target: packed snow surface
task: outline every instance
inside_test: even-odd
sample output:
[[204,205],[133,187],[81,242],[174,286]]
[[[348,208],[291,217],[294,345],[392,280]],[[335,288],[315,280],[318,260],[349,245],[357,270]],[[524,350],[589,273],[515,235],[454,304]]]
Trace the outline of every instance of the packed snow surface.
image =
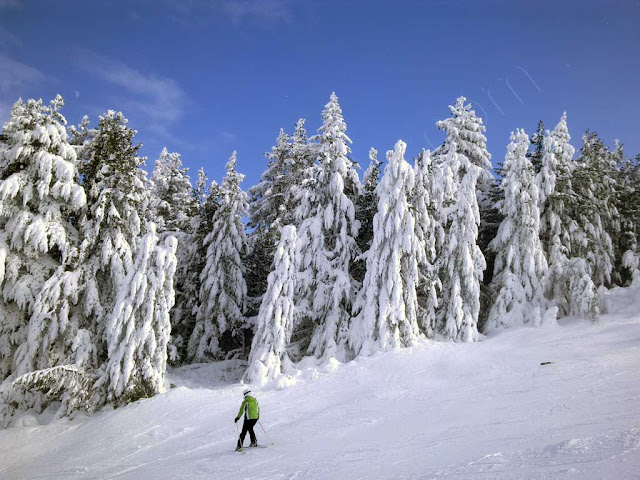
[[[42,418],[22,417],[23,425],[0,431],[0,479],[372,479],[542,479],[640,479],[640,289],[614,289],[603,299],[610,311],[595,326],[582,319],[563,319],[558,327],[501,330],[481,342],[469,344],[435,343],[359,359],[347,364],[305,370],[292,386],[279,390],[272,386],[253,390],[261,405],[261,422],[276,445],[235,454],[236,429],[233,422],[242,399],[243,385],[220,383],[219,378],[234,382],[234,362],[210,366],[191,366],[171,374],[170,381],[179,386],[159,396],[87,418],[36,425]],[[256,427],[260,444],[269,443],[260,427]]]

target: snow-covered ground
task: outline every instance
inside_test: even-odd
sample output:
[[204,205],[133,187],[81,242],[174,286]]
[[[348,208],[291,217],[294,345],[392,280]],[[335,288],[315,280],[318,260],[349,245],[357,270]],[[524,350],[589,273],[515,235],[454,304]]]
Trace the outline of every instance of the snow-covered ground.
[[[539,479],[625,479],[640,478],[640,289],[615,289],[605,299],[611,311],[594,326],[580,319],[564,319],[559,327],[503,331],[477,344],[436,343],[361,359],[335,368],[305,372],[296,384],[282,390],[265,388],[255,393],[261,404],[262,422],[276,446],[270,448],[245,450],[246,454],[233,453],[236,431],[233,421],[242,399],[242,384],[222,385],[216,380],[223,371],[227,380],[234,380],[234,364],[182,370],[169,378],[177,387],[160,396],[72,423],[60,421],[43,426],[16,427],[0,431],[0,479],[399,479]],[[258,427],[259,442],[269,443]]]

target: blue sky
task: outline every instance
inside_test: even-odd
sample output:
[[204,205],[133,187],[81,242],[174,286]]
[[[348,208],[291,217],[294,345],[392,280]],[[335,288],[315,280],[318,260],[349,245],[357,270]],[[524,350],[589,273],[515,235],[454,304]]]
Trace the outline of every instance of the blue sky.
[[77,1],[0,0],[0,121],[7,120],[10,106],[19,97],[51,98],[61,92],[66,102],[63,112],[71,125],[87,113],[95,126],[98,115],[107,109],[122,110],[138,133],[150,169],[162,146],[181,153],[192,174],[203,165],[211,178],[220,179],[231,150],[238,150],[238,169],[247,175],[245,188],[255,183],[266,164],[263,154],[273,144],[281,126],[290,132],[299,117],[305,117],[311,134],[319,127],[321,112],[332,90],[337,92],[353,143],[353,156],[365,169],[371,145],[385,153],[400,137],[408,143],[409,156],[440,143],[443,137],[433,124],[448,115],[448,105],[464,94],[486,122],[489,148],[495,163],[503,159],[510,130],[521,127],[531,134],[540,118],[552,129],[565,109],[576,148],[585,128],[599,131],[607,144],[620,137],[630,155],[640,154],[640,93],[640,1],[593,0],[577,1],[438,0],[408,1],[187,0]]

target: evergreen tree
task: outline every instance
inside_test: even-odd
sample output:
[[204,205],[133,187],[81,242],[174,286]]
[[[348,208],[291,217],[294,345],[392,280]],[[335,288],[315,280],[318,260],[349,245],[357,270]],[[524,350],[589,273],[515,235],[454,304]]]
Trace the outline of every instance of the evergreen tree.
[[359,226],[355,216],[355,205],[348,193],[358,186],[358,177],[352,161],[348,157],[350,140],[346,133],[346,127],[338,101],[334,92],[322,115],[323,123],[316,138],[317,165],[309,168],[305,176],[304,190],[300,192],[296,217],[300,222],[297,253],[301,272],[298,277],[297,294],[295,303],[301,320],[301,327],[313,329],[307,352],[321,359],[336,358],[341,361],[346,359],[345,347],[352,302],[354,294],[353,281],[349,273],[352,261],[358,255],[356,240]]
[[169,153],[165,147],[156,161],[154,170],[151,178],[152,210],[152,216],[160,232],[169,231],[188,231],[190,219],[195,213],[198,208],[194,198],[187,168],[182,168],[180,153]]
[[182,245],[179,249],[178,263],[175,282],[176,296],[175,306],[172,310],[171,323],[172,327],[169,356],[169,361],[173,364],[179,364],[187,360],[187,348],[189,340],[195,326],[199,292],[202,284],[200,278],[206,264],[208,244],[205,244],[205,240],[213,228],[213,218],[220,204],[220,186],[213,180],[207,189],[207,178],[204,171],[200,168],[193,196],[199,206],[196,215],[190,220],[190,234],[183,236]]
[[304,182],[304,173],[313,162],[312,149],[309,145],[303,119],[297,122],[294,134],[290,136],[281,129],[275,145],[266,155],[269,160],[268,168],[263,172],[260,182],[249,190],[249,207],[250,217],[248,227],[253,229],[249,237],[249,253],[245,261],[247,268],[248,297],[259,298],[267,289],[267,277],[271,269],[273,257],[280,237],[280,231],[283,226],[296,223],[294,213],[298,202],[297,198],[299,187]]
[[534,172],[536,175],[539,173],[542,166],[542,159],[544,155],[544,126],[541,120],[538,122],[537,131],[531,137],[531,149],[527,153],[527,157],[530,161],[534,168]]
[[10,120],[4,126],[3,132],[5,139],[0,145],[0,289],[0,380],[17,372],[25,373],[36,367],[30,362],[24,365],[27,351],[35,351],[44,356],[49,355],[50,342],[57,342],[58,334],[63,335],[59,328],[52,331],[46,343],[37,333],[37,324],[29,321],[39,304],[39,295],[44,284],[58,269],[77,260],[78,234],[72,221],[86,204],[84,189],[77,182],[77,158],[75,149],[67,142],[66,121],[59,111],[65,102],[59,95],[46,106],[39,100],[18,101],[13,107]]
[[[243,319],[246,297],[246,286],[241,258],[245,252],[247,244],[242,217],[247,214],[247,194],[243,192],[240,185],[245,176],[236,171],[236,152],[233,152],[226,166],[226,174],[220,187],[220,206],[216,209],[212,219],[212,228],[203,243],[207,245],[206,264],[200,275],[201,286],[199,294],[199,306],[196,316],[196,322],[188,344],[188,358],[193,362],[202,362],[237,354],[237,348],[244,347]],[[221,337],[227,333],[227,340]]]
[[492,287],[496,293],[496,301],[490,311],[484,331],[490,331],[497,328],[522,325],[537,326],[547,323],[555,323],[556,308],[547,312],[544,286],[547,264],[539,237],[539,208],[538,191],[534,181],[534,167],[526,156],[529,145],[529,138],[523,130],[518,130],[515,135],[512,131],[503,168],[504,176],[501,185],[505,197],[502,206],[503,220],[499,228],[497,236],[489,246],[497,252]]
[[611,274],[615,263],[613,243],[610,236],[618,237],[620,230],[619,215],[615,205],[618,170],[614,157],[596,133],[587,131],[583,138],[583,145],[573,177],[576,194],[576,202],[572,215],[576,220],[580,228],[574,234],[572,255],[583,258],[587,261],[591,278],[597,286],[611,285]]
[[438,270],[442,285],[441,301],[437,316],[436,331],[448,339],[459,341],[475,341],[478,337],[477,323],[480,305],[480,284],[486,264],[481,251],[477,244],[479,215],[476,193],[476,184],[482,170],[464,155],[458,153],[454,142],[447,146],[447,154],[434,171],[434,183],[439,185],[437,192],[438,209],[442,214],[441,221],[445,233],[438,263]]
[[164,390],[164,377],[166,369],[168,342],[171,328],[169,314],[174,302],[173,277],[176,266],[176,259],[175,255],[177,244],[175,237],[170,236],[166,238],[164,245],[159,245],[154,223],[150,223],[146,228],[147,233],[141,240],[132,265],[118,291],[114,309],[110,312],[106,327],[106,336],[108,348],[108,361],[95,388],[106,387],[107,393],[106,401],[119,405],[125,404],[140,398],[149,397]]
[[[376,191],[377,186],[379,182],[381,162],[377,158],[378,153],[375,148],[371,148],[369,152],[370,163],[363,177],[362,188],[356,206],[356,218],[360,225],[358,236],[356,240],[360,252],[367,252],[371,247],[373,236],[373,219],[377,210],[378,197]],[[366,268],[366,255],[360,255],[352,264],[352,277],[360,284],[364,279]]]
[[438,157],[442,157],[447,154],[450,145],[455,143],[458,153],[466,156],[471,163],[481,168],[476,189],[480,220],[477,243],[485,259],[487,270],[483,276],[484,281],[481,285],[482,317],[478,320],[483,322],[492,302],[491,293],[489,286],[493,272],[494,252],[489,248],[489,244],[496,235],[502,218],[497,202],[500,198],[498,183],[491,173],[491,156],[486,148],[485,128],[482,118],[478,117],[470,104],[465,104],[467,98],[459,97],[454,106],[449,106],[451,117],[436,123],[437,127],[447,133],[443,146],[436,152]]
[[571,146],[565,111],[560,121],[553,132],[547,134],[544,141],[544,153],[541,169],[536,178],[540,198],[541,214],[540,234],[543,247],[547,256],[549,271],[547,286],[547,298],[555,300],[563,315],[584,315],[594,319],[598,312],[598,299],[597,290],[589,274],[589,268],[585,260],[572,255],[572,241],[580,227],[570,214],[575,208],[577,202],[572,180],[575,165],[572,161],[575,149]]
[[294,316],[294,307],[293,303],[296,271],[297,269],[295,253],[296,241],[296,228],[290,225],[284,227],[281,231],[281,239],[275,253],[274,262],[274,270],[269,274],[267,291],[263,297],[258,317],[256,331],[253,339],[249,361],[249,367],[244,376],[244,381],[251,383],[265,383],[269,380],[276,379],[293,368],[286,349],[292,335]]
[[382,350],[415,344],[419,337],[417,306],[418,262],[421,245],[415,233],[415,219],[410,207],[408,198],[414,187],[414,171],[404,158],[406,144],[400,140],[396,143],[394,151],[387,151],[387,164],[378,190],[378,211],[374,218],[374,236],[367,260],[367,268],[363,286],[354,307],[355,317],[350,325],[349,344],[355,354],[369,355],[378,349]]
[[432,167],[431,155],[429,151],[424,151],[416,158],[414,167],[415,185],[410,197],[411,206],[415,219],[415,232],[418,243],[417,255],[419,270],[419,277],[417,290],[418,300],[418,316],[420,328],[430,338],[435,335],[436,310],[438,306],[438,291],[442,288],[435,266],[437,236],[442,234],[442,229],[436,224],[431,195]]
[[619,167],[616,201],[617,209],[620,215],[621,232],[616,241],[617,251],[616,280],[623,286],[633,280],[640,281],[640,249],[638,240],[640,236],[640,155],[633,161],[625,158],[621,145],[617,144],[614,156],[618,159]]

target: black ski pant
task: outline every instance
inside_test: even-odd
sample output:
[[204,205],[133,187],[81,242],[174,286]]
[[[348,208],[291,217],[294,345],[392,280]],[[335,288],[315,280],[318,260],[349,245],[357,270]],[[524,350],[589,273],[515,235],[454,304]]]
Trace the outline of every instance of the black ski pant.
[[258,421],[258,419],[249,419],[245,418],[244,421],[242,431],[239,438],[238,443],[238,447],[242,448],[247,432],[249,433],[250,439],[252,444],[257,444],[257,439],[253,428]]

